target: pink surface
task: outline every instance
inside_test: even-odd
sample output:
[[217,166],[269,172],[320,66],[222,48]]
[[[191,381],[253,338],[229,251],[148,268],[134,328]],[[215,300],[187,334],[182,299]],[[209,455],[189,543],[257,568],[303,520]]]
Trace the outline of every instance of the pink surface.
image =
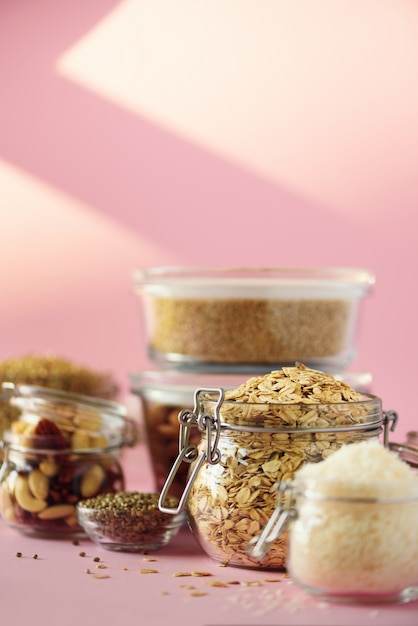
[[[418,614],[418,602],[395,606],[366,606],[334,605],[309,596],[294,586],[291,580],[278,573],[256,571],[234,568],[221,568],[201,551],[187,527],[162,551],[154,553],[155,562],[145,561],[143,555],[109,552],[84,539],[75,547],[70,540],[49,540],[24,537],[0,522],[0,580],[2,621],[11,624],[50,623],[52,619],[66,626],[91,620],[104,626],[120,623],[129,626],[140,623],[161,626],[173,623],[189,626],[268,625],[278,624],[300,626],[345,626],[356,624],[363,626],[378,624],[382,626],[416,626]],[[126,451],[124,459],[129,488],[147,490],[151,488],[148,460],[145,449],[140,447]],[[211,572],[211,577],[174,577],[174,572]],[[191,591],[181,585],[193,585],[196,590],[206,592],[204,596],[190,596]],[[208,581],[239,582],[222,587],[208,586]],[[95,579],[84,571],[88,568],[94,573],[109,575],[108,579]],[[157,569],[156,574],[140,574],[140,568]],[[107,569],[97,569],[93,557],[98,557]],[[22,553],[22,558],[15,557],[18,551]],[[279,582],[266,582],[273,577]],[[78,556],[83,549],[85,557]]]
[[417,334],[418,300],[416,295],[418,174],[418,7],[409,0],[366,0],[362,3],[295,0],[263,3],[263,10],[252,0],[198,2],[87,0],[81,4],[64,0],[4,0],[0,6],[0,163],[1,261],[0,360],[25,353],[53,351],[86,364],[111,370],[126,391],[129,371],[148,366],[131,276],[135,267],[170,264],[201,265],[339,265],[365,267],[376,273],[376,285],[363,310],[358,356],[350,369],[373,373],[373,391],[383,398],[385,408],[399,410],[400,420],[395,439],[402,440],[407,430],[418,428],[414,407],[418,346]]

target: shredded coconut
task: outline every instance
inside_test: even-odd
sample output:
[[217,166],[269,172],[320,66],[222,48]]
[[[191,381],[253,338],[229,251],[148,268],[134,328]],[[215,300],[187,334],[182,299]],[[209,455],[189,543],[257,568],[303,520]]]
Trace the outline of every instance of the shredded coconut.
[[289,570],[293,578],[305,588],[331,596],[395,596],[408,587],[418,584],[418,477],[410,467],[393,453],[377,442],[360,442],[344,446],[319,464],[308,464],[297,472],[295,482],[298,488],[297,505],[298,517],[291,527],[290,542]]
[[320,491],[322,495],[330,495],[344,497],[398,498],[418,496],[418,476],[407,463],[401,460],[397,454],[385,447],[375,440],[369,441],[365,440],[342,447],[320,463],[308,463],[297,472],[296,477],[298,483],[302,481],[316,491]]

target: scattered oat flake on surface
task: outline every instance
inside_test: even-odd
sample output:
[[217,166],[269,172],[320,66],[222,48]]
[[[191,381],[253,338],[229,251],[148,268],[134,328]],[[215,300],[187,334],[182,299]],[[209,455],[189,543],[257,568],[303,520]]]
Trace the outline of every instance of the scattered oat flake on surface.
[[99,579],[106,579],[111,577],[107,574],[93,574],[92,578]]
[[264,582],[269,582],[273,583],[277,582],[281,582],[282,581],[278,578],[266,578],[265,577]]
[[155,558],[149,557],[144,557],[143,560],[147,562],[155,562],[156,560]]
[[227,581],[227,584],[230,585],[240,585],[241,583],[240,581],[236,580],[230,580],[232,581]]
[[203,571],[193,571],[192,574],[192,576],[199,577],[213,576],[211,572]]
[[183,589],[187,589],[192,590],[190,589],[195,589],[195,586],[193,585],[188,584],[190,585],[188,585],[184,584],[179,586],[181,587],[179,588]]
[[244,584],[246,584],[246,586],[261,586],[261,583],[258,581],[248,581]]
[[221,587],[225,588],[229,586],[227,584],[220,581],[208,581],[205,583],[209,586],[216,587]]
[[141,574],[145,574],[158,573],[158,570],[147,568],[142,568],[139,570]]
[[194,591],[191,591],[189,595],[192,596],[203,596],[207,595],[206,592],[198,590]]
[[175,577],[181,577],[192,576],[191,572],[179,571],[178,572],[174,572],[173,575]]

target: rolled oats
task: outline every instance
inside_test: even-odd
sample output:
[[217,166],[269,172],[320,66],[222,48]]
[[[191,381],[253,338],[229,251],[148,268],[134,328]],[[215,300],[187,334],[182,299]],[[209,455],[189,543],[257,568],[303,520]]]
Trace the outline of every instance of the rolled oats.
[[[286,532],[282,533],[261,562],[249,555],[247,551],[249,540],[259,534],[271,516],[276,504],[277,485],[283,481],[291,481],[296,471],[308,462],[317,462],[327,457],[344,444],[379,435],[382,416],[379,404],[358,393],[346,384],[325,373],[297,364],[249,380],[236,389],[225,392],[225,399],[220,408],[222,428],[218,446],[222,457],[218,464],[203,464],[192,485],[188,500],[189,519],[193,530],[206,552],[216,560],[243,567],[284,569],[286,565],[287,543]],[[215,403],[209,395],[202,400],[202,411],[212,414]],[[206,443],[204,434],[199,449],[205,450]],[[358,430],[343,430],[355,426]]]

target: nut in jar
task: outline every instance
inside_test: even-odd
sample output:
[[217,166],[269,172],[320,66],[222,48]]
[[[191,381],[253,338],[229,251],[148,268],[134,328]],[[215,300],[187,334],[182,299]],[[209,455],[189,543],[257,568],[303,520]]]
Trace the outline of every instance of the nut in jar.
[[3,440],[4,458],[0,473],[0,511],[5,522],[24,533],[45,536],[75,535],[83,533],[77,521],[76,505],[79,500],[103,493],[111,493],[124,489],[124,477],[119,458],[122,445],[134,445],[136,438],[136,427],[126,416],[126,409],[118,403],[38,387],[3,384],[3,389],[10,394],[10,401],[17,404],[21,410],[20,418],[12,423]]
[[[275,510],[278,483],[289,481],[305,463],[322,461],[343,445],[363,440],[378,439],[383,431],[386,444],[389,421],[393,430],[397,417],[395,413],[383,413],[380,399],[375,396],[357,393],[345,383],[328,374],[298,364],[260,376],[254,377],[234,390],[202,389],[196,391],[194,412],[183,410],[179,415],[181,433],[179,454],[160,496],[160,509],[167,512],[164,502],[176,473],[183,462],[190,463],[189,477],[176,512],[183,506],[187,508],[190,527],[206,553],[217,561],[240,567],[285,570],[287,550],[286,533],[282,534],[262,561],[252,557],[247,548],[251,539],[259,534]],[[201,431],[201,439],[198,446],[189,445],[189,432],[195,426]]]

